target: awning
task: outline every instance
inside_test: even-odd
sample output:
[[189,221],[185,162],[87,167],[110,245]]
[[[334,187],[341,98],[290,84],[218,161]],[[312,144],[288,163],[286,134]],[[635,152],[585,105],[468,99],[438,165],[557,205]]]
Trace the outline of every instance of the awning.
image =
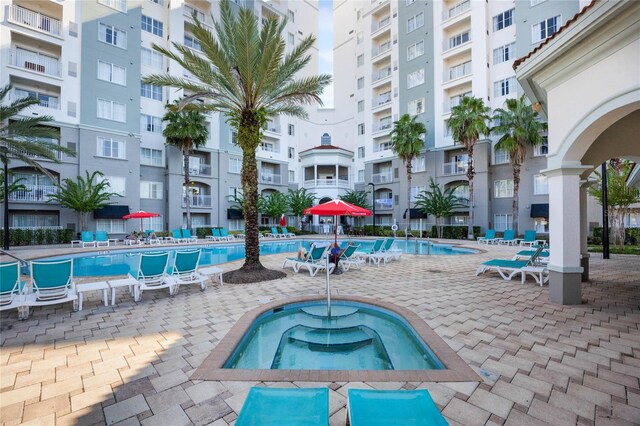
[[531,204],[530,215],[530,217],[535,218],[544,218],[548,219],[549,217],[549,204]]
[[122,219],[123,216],[128,215],[130,211],[128,206],[118,205],[107,205],[100,209],[94,210],[93,214],[95,219]]
[[241,210],[235,209],[227,209],[227,219],[244,219],[243,213]]
[[[415,208],[411,208],[410,215],[411,219],[427,219],[428,215],[424,213],[422,209]],[[403,215],[403,219],[406,219],[407,210],[405,208],[405,211]]]

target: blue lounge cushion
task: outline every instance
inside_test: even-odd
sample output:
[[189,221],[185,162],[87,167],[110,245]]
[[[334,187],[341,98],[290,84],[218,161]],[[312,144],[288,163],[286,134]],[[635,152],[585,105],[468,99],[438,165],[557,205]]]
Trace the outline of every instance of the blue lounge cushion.
[[325,426],[329,424],[329,396],[327,388],[273,388],[253,387],[248,394],[236,423],[236,426],[268,426],[272,425],[285,426]]

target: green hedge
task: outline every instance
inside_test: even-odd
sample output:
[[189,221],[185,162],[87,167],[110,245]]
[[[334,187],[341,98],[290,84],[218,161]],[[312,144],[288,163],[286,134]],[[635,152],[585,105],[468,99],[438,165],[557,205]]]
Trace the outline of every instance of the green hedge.
[[[12,229],[9,233],[9,241],[11,246],[25,246],[32,245],[55,244],[67,244],[71,242],[73,235],[73,231],[70,229]],[[0,229],[0,241],[4,241],[4,231]]]
[[[442,238],[449,239],[467,239],[468,230],[468,226],[464,225],[459,226],[445,226],[443,229],[443,233]],[[480,226],[474,226],[473,229],[474,239],[477,239],[481,235]],[[431,230],[431,236],[435,238],[438,234],[437,231],[437,227],[434,225]]]
[[[625,245],[636,245],[640,244],[640,228],[625,228]],[[592,237],[588,240],[590,244],[598,245],[602,245],[602,235],[603,227],[595,227],[592,233]]]

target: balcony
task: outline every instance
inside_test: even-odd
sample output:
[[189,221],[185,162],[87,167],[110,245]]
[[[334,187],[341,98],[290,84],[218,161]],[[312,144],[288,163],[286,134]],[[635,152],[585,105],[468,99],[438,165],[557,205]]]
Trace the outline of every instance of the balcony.
[[390,103],[392,99],[391,96],[391,92],[386,92],[382,94],[381,94],[373,99],[372,104],[372,108],[373,108],[384,105]]
[[443,78],[443,82],[447,82],[461,78],[470,75],[472,72],[472,63],[473,62],[469,61],[452,67],[445,71]]
[[389,120],[385,120],[378,122],[374,122],[372,125],[372,133],[387,131],[391,129],[392,127],[392,123],[390,119]]
[[372,83],[374,83],[387,77],[391,76],[392,71],[390,65],[389,67],[374,71],[372,75]]
[[392,149],[392,143],[390,142],[385,142],[378,144],[374,145],[373,150],[373,152],[380,152],[387,151]]
[[322,178],[318,179],[305,180],[303,184],[304,188],[328,187],[333,187],[350,189],[350,183],[348,179],[328,179]]
[[15,88],[8,98],[12,102],[20,99],[29,98],[38,99],[38,106],[51,109],[60,110],[60,103],[58,97],[45,94],[33,91]]
[[9,5],[9,21],[16,24],[24,26],[56,36],[60,36],[62,26],[60,21],[56,19],[16,5]]
[[13,201],[28,202],[45,202],[49,201],[48,195],[52,194],[56,194],[59,192],[59,188],[57,186],[49,185],[24,185],[25,189],[21,189],[13,192],[9,194],[9,200]]
[[262,172],[260,175],[260,183],[275,185],[280,185],[282,182],[281,175],[266,172]]
[[212,168],[210,164],[206,164],[202,163],[198,165],[190,165],[189,170],[190,175],[193,176],[211,176],[212,172]]
[[447,52],[462,46],[470,46],[471,39],[469,31],[449,38],[443,42],[443,52]]
[[[190,195],[189,198],[190,203],[190,207],[201,208],[208,208],[212,206],[212,200],[211,195]],[[186,208],[186,201],[187,197],[183,195],[182,202],[182,208]]]
[[275,123],[276,122],[267,121],[263,127],[263,130],[266,131],[273,133],[279,134],[281,133],[281,129],[279,124]]
[[443,9],[443,21],[448,20],[460,15],[470,9],[471,5],[470,0],[467,0],[454,6],[450,8]]
[[391,50],[391,41],[389,40],[377,46],[372,49],[372,57],[375,57]]
[[466,174],[468,167],[468,162],[455,161],[454,162],[444,163],[442,166],[442,176],[450,176],[455,175]]
[[376,173],[372,174],[371,180],[372,179],[373,184],[391,183],[392,181],[392,173],[393,172],[389,171],[388,172]]
[[390,25],[391,19],[390,15],[377,21],[372,22],[371,31],[372,33]]
[[195,13],[196,19],[200,22],[204,24],[206,24],[206,14],[200,10],[194,7],[187,4],[184,5],[183,16],[184,16],[188,18],[192,18],[194,13]]
[[23,49],[10,49],[10,64],[27,70],[53,76],[60,77],[61,73],[61,67],[58,58],[42,54],[38,52],[34,52]]
[[389,198],[384,198],[382,199],[376,199],[374,200],[375,206],[376,211],[385,210],[393,210],[393,199]]

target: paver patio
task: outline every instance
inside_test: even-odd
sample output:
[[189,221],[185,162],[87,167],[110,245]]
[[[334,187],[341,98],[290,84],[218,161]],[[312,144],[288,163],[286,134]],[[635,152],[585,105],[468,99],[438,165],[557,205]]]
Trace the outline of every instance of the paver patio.
[[[30,424],[222,425],[233,424],[251,386],[330,386],[331,424],[345,425],[347,388],[354,387],[388,389],[427,388],[451,425],[511,424],[516,425],[556,424],[617,425],[640,424],[640,264],[638,257],[615,255],[606,261],[596,254],[591,259],[591,282],[583,284],[583,306],[562,306],[548,303],[548,288],[536,285],[530,278],[524,286],[516,279],[507,283],[494,274],[474,277],[479,262],[496,257],[509,258],[516,248],[484,246],[485,253],[463,256],[407,256],[384,267],[369,267],[332,277],[332,289],[335,294],[373,297],[402,306],[418,314],[483,378],[483,382],[455,383],[352,383],[276,383],[189,381],[189,377],[244,312],[270,300],[324,293],[324,276],[310,277],[307,273],[293,274],[282,280],[255,284],[214,286],[201,293],[195,286],[183,289],[172,299],[164,292],[150,292],[137,304],[120,288],[116,306],[103,307],[97,293],[89,293],[82,312],[71,312],[71,304],[32,309],[30,320],[18,322],[16,311],[2,312],[0,360],[0,420],[3,425]],[[284,255],[263,256],[263,264],[278,269]],[[226,271],[240,266],[240,262],[224,265]]]

